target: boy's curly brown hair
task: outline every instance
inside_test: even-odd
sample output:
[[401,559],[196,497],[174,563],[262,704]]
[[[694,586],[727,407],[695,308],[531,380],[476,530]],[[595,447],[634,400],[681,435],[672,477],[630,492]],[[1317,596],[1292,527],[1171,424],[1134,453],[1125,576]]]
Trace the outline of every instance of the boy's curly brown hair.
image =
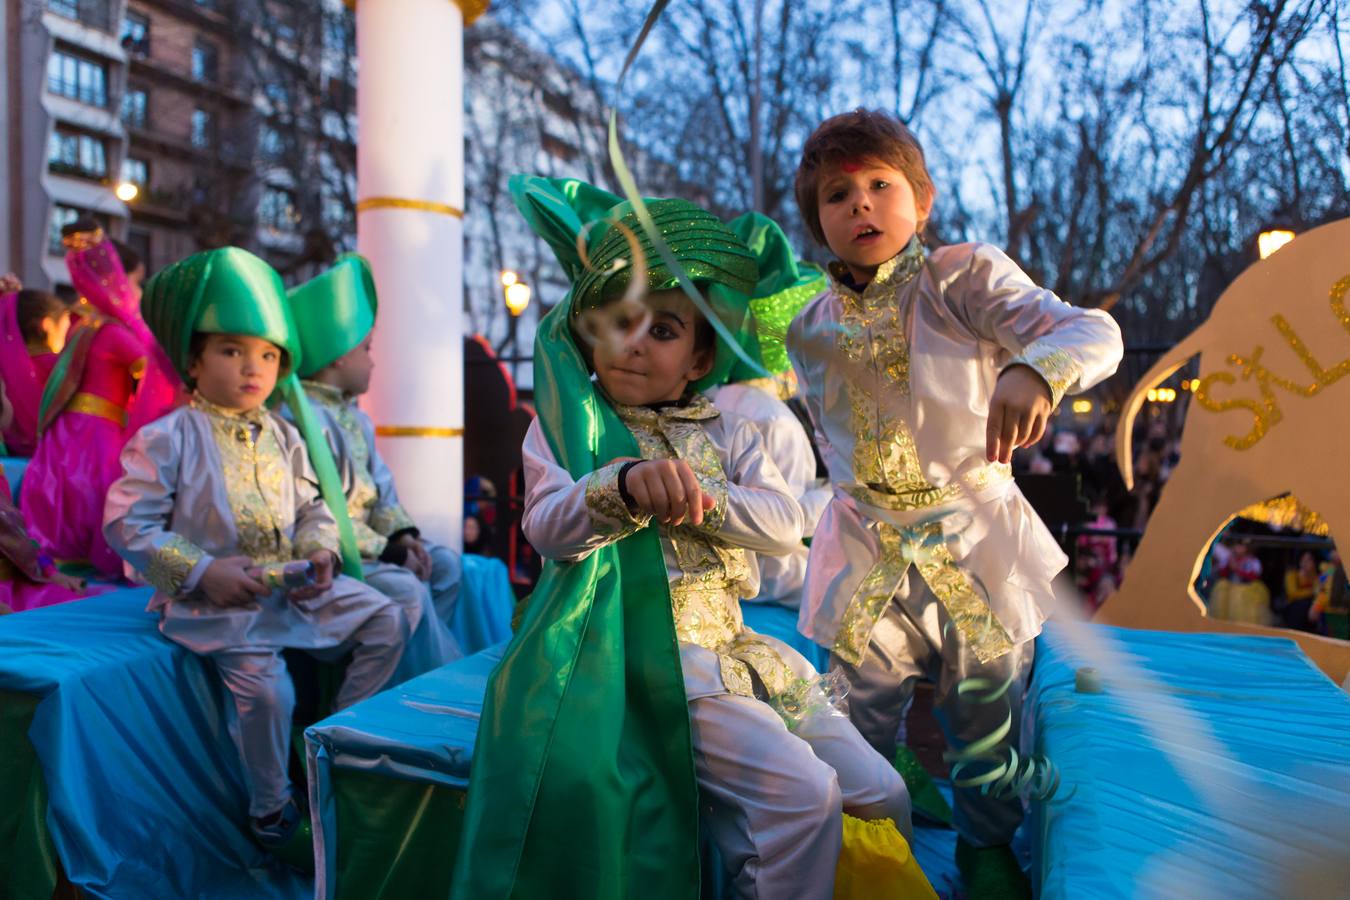
[[[817,192],[821,176],[832,167],[848,160],[878,160],[905,174],[919,203],[930,202],[934,194],[934,186],[926,165],[922,145],[907,126],[884,112],[859,108],[829,118],[819,125],[805,143],[795,179],[795,192],[797,203],[808,229],[819,244],[828,246],[820,224]],[[922,234],[927,219],[918,222],[918,231]]]

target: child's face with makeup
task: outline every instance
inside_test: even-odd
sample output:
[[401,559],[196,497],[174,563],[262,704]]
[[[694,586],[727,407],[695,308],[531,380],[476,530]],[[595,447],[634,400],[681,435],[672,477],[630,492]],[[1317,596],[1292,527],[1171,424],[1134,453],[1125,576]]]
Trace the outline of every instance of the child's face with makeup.
[[592,348],[592,363],[598,380],[608,395],[621,405],[638,406],[681,399],[689,384],[707,374],[713,363],[713,349],[697,349],[697,332],[701,316],[691,301],[679,289],[649,293],[642,301],[650,315],[630,318],[618,311]]
[[903,172],[875,159],[836,164],[822,174],[817,191],[820,225],[830,249],[849,269],[854,279],[862,283],[870,281],[879,265],[903,250],[930,212],[932,197],[918,196]]

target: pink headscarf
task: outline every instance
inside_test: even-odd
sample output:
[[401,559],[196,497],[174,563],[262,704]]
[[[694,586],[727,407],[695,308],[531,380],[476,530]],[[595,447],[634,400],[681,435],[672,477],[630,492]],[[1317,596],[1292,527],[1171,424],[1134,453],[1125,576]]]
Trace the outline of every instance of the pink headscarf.
[[101,312],[132,328],[143,340],[149,333],[140,316],[140,293],[127,276],[113,242],[106,237],[102,228],[89,231],[72,233],[63,237],[62,242],[67,249],[65,260],[74,288]]
[[9,452],[31,453],[36,441],[37,418],[44,384],[29,354],[19,325],[17,311],[17,293],[9,293],[0,298],[0,379],[14,411],[13,423],[4,431],[4,440]]

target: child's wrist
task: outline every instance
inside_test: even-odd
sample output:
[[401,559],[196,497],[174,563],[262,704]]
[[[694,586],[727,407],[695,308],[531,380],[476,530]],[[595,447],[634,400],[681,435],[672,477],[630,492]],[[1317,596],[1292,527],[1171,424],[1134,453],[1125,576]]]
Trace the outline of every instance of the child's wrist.
[[617,489],[621,497],[631,514],[637,514],[639,510],[636,501],[630,492],[627,485],[627,477],[631,469],[640,464],[643,460],[631,460],[621,466],[616,477]]

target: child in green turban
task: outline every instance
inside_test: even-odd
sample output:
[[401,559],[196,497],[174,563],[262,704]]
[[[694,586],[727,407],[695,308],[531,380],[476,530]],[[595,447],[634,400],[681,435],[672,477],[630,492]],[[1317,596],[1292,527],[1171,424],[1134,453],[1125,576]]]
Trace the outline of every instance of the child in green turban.
[[123,476],[112,485],[106,501],[104,533],[111,547],[156,589],[149,608],[160,612],[162,634],[194,653],[212,658],[235,704],[237,723],[232,730],[248,784],[250,825],[257,841],[297,868],[313,868],[309,817],[298,808],[287,771],[294,689],[281,653],[290,647],[328,656],[352,653],[336,703],[343,708],[380,691],[397,668],[410,629],[401,609],[378,591],[350,577],[335,574],[343,563],[339,524],[324,501],[307,448],[298,431],[263,406],[279,381],[303,362],[279,276],[263,260],[235,247],[196,254],[165,269],[145,286],[144,319],[193,393],[191,403],[141,428],[122,452]]
[[[398,679],[414,676],[459,658],[462,654],[448,627],[460,594],[461,560],[452,549],[425,541],[399,499],[391,472],[375,447],[375,430],[370,418],[357,406],[357,398],[368,390],[374,366],[370,348],[378,307],[373,277],[366,259],[352,253],[337,260],[330,269],[288,293],[303,360],[297,371],[305,395],[334,455],[366,582],[402,604],[414,631]],[[281,414],[294,421],[294,413],[287,403]]]

